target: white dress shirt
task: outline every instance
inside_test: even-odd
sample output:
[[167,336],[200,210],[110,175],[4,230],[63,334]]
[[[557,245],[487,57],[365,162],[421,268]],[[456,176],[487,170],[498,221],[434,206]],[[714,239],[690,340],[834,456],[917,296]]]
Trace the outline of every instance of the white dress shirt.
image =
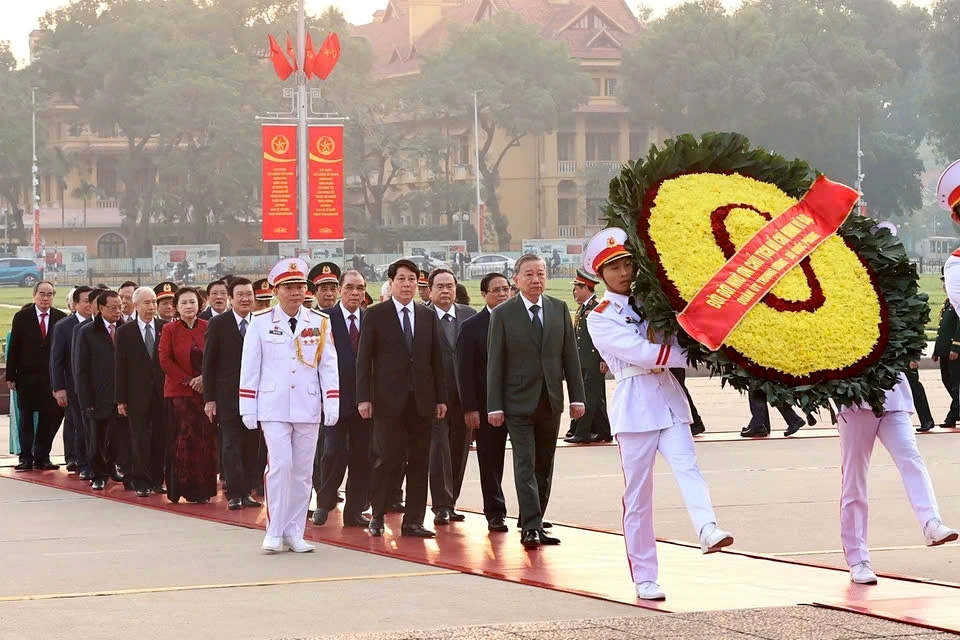
[[[343,314],[344,320],[346,325],[349,332],[350,324],[349,316],[354,314],[355,318],[355,326],[359,332],[360,326],[360,308],[358,307],[356,311],[351,312],[344,306],[342,302],[338,302],[339,305]],[[411,326],[413,321],[411,317]],[[402,324],[402,317],[401,319],[401,326]]]
[[401,328],[404,326],[403,319],[404,315],[402,309],[407,308],[409,311],[408,315],[411,329],[415,336],[415,309],[414,305],[415,303],[412,299],[407,305],[403,305],[395,298],[391,298],[396,308]]
[[151,321],[148,323],[137,317],[137,322],[139,329],[141,333],[141,337],[144,339],[144,343],[146,343],[146,328],[149,323],[154,336],[155,345],[158,339],[156,328],[155,321]]
[[537,302],[531,302],[524,296],[520,294],[523,303],[528,313],[528,315],[531,321],[533,320],[533,313],[530,308],[535,304],[539,306],[538,314],[542,325],[544,322],[544,314],[543,301],[542,296],[538,297]]
[[252,318],[250,313],[248,313],[247,317],[241,317],[234,309],[233,313],[239,329],[240,325],[242,321],[246,320],[248,328]]
[[437,313],[439,320],[443,321],[445,315],[449,314],[452,318],[456,319],[456,304],[453,304],[448,311],[444,311],[436,305],[433,306]]

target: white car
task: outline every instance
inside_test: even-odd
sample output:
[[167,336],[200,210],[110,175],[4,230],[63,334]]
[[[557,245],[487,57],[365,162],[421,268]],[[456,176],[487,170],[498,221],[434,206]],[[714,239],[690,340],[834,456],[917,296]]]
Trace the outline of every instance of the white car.
[[466,265],[466,276],[472,278],[478,278],[490,272],[499,272],[508,277],[512,276],[515,266],[516,260],[507,256],[500,254],[483,254],[474,257],[469,264]]

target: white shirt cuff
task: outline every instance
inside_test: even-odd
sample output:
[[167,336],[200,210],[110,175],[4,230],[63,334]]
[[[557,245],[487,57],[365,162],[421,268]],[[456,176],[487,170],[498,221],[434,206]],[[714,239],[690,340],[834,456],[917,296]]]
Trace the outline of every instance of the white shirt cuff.
[[581,402],[572,402],[571,401],[570,406],[579,406],[584,407],[585,405],[585,403]]

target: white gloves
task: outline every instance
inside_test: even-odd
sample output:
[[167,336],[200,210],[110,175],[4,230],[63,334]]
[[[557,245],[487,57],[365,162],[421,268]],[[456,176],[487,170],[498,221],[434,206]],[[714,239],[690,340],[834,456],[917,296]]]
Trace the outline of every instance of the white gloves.
[[256,430],[258,427],[257,420],[257,416],[252,414],[247,415],[243,415],[242,420],[245,427],[249,430]]
[[324,426],[332,426],[336,425],[339,419],[339,408],[338,403],[334,406],[328,406],[330,405],[334,405],[334,403],[327,403],[323,408],[323,422]]

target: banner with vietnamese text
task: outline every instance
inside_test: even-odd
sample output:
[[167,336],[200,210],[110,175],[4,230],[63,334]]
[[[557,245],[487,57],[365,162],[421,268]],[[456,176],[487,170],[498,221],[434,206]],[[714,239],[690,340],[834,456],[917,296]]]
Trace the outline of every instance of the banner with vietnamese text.
[[308,237],[310,241],[325,240],[342,240],[344,236],[343,202],[344,204],[344,181],[343,125],[311,125],[308,130],[309,147],[308,164]]
[[262,128],[262,145],[263,149],[262,172],[262,240],[267,241],[286,241],[298,239],[297,218],[296,138],[296,125],[265,124]]

